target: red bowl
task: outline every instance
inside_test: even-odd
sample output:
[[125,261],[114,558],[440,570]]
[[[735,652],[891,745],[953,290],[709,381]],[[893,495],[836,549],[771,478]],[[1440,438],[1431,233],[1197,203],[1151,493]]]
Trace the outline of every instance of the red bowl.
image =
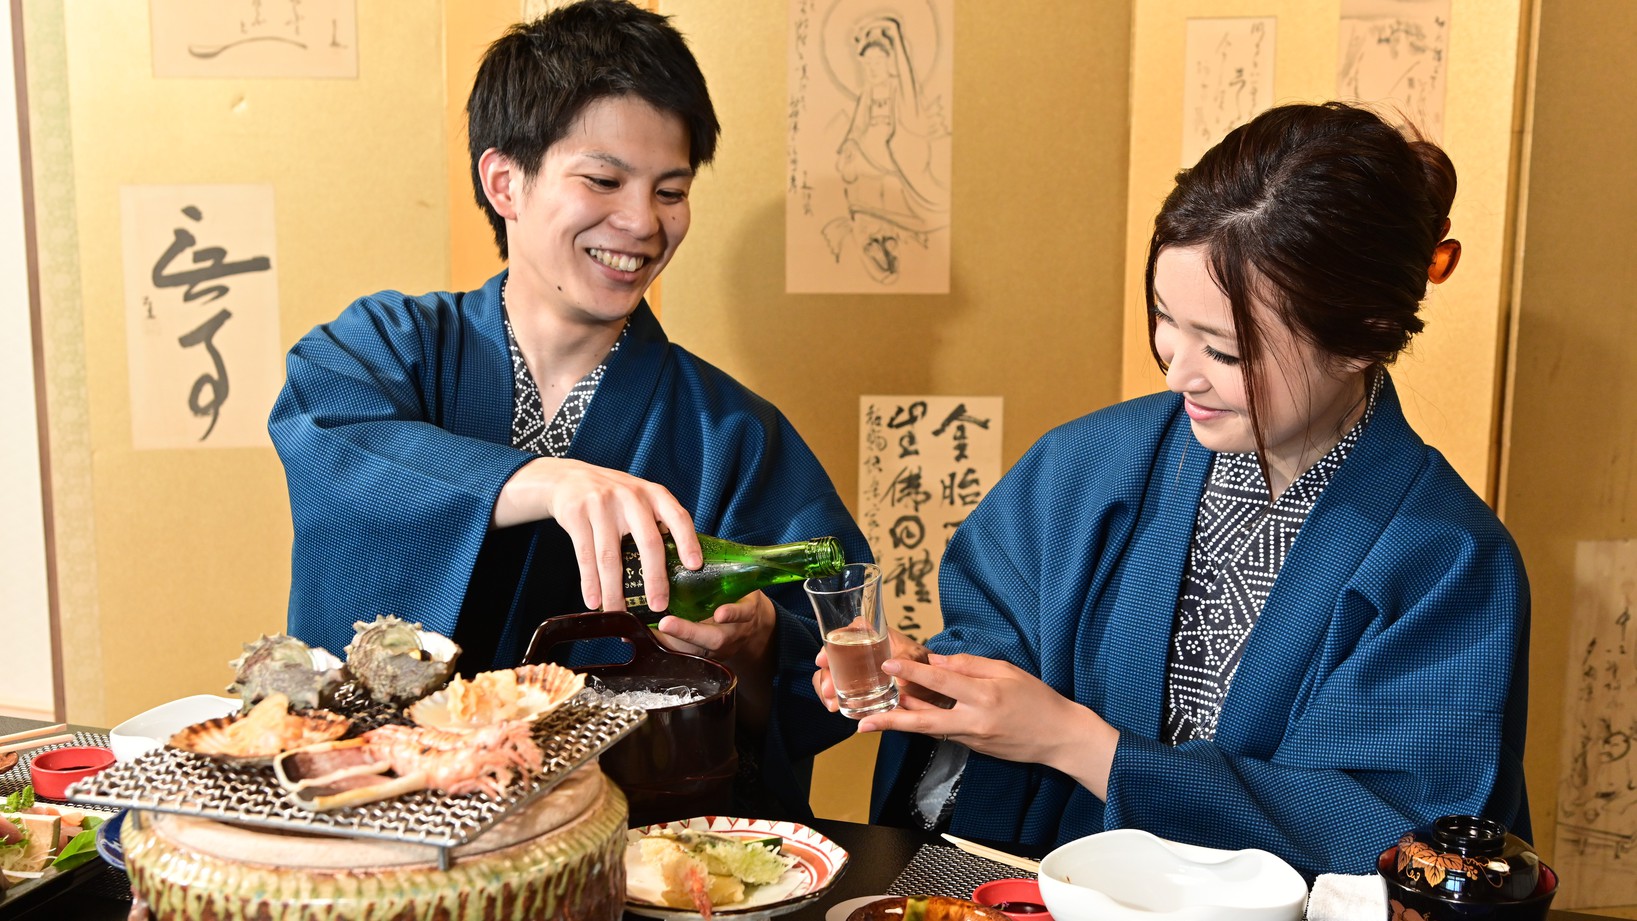
[[30,767],[31,783],[37,796],[59,800],[63,799],[68,786],[79,780],[92,776],[115,763],[115,756],[109,748],[89,746],[73,746],[43,751],[33,757]]
[[[1035,879],[1013,878],[990,881],[979,886],[973,892],[972,900],[980,904],[998,908],[1014,921],[1053,921],[1053,916],[1046,910],[1038,883]],[[1016,910],[1024,906],[1028,906],[1027,910]]]

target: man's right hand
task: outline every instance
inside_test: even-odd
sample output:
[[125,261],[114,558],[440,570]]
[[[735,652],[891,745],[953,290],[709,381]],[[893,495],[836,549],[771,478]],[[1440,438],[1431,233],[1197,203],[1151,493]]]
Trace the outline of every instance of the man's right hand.
[[588,610],[624,610],[623,542],[630,534],[641,556],[643,577],[650,607],[657,611],[668,608],[669,594],[664,535],[670,533],[684,567],[697,570],[702,564],[702,555],[690,514],[665,487],[620,471],[565,458],[537,458],[520,467],[503,486],[494,507],[493,524],[497,528],[554,518],[572,540],[581,577],[582,595]]

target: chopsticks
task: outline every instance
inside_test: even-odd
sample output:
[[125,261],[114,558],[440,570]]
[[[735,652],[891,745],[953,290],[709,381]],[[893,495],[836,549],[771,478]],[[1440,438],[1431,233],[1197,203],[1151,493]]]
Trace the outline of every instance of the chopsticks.
[[1037,861],[1000,851],[946,833],[941,836],[962,851],[1011,867],[1038,874],[1040,865]]
[[72,741],[75,735],[65,732],[66,724],[60,723],[6,735],[0,737],[0,754],[7,754]]

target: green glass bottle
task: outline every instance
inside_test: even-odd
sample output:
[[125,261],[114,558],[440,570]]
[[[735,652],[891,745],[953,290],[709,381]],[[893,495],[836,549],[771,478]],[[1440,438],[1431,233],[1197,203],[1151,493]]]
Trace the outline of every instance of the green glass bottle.
[[657,613],[648,608],[639,555],[634,542],[627,536],[624,546],[624,586],[626,607],[650,625],[668,613],[696,622],[709,619],[718,606],[738,600],[755,591],[783,583],[834,574],[845,565],[844,553],[834,536],[768,546],[750,546],[699,533],[703,564],[699,570],[688,570],[681,564],[673,538],[665,538],[670,599],[667,611]]

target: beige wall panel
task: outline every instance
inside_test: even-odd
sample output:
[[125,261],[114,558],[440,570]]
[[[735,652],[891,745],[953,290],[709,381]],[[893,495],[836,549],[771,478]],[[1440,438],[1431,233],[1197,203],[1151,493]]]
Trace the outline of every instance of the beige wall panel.
[[1010,463],[1049,427],[1116,400],[1125,151],[1128,4],[1117,0],[1068,5],[1046,2],[956,5],[951,293],[947,295],[786,295],[783,288],[788,6],[781,0],[669,0],[660,6],[689,38],[710,84],[724,130],[719,156],[694,187],[694,228],[665,277],[665,321],[670,337],[720,365],[784,410],[818,454],[845,499],[856,495],[859,394],[866,393],[955,393],[1004,396],[1006,403],[1004,461]]
[[[0,684],[0,712],[42,718],[55,718],[57,666],[51,655],[51,624],[47,577],[45,481],[42,453],[43,393],[37,388],[34,304],[31,299],[30,246],[24,182],[27,178],[17,106],[24,78],[10,44],[0,49],[0,126],[0,389],[0,429],[9,435],[0,445],[0,517],[7,523],[0,535],[0,585],[6,586],[5,601],[0,604],[0,627],[8,648],[23,653],[12,657],[7,680]],[[0,13],[5,35],[22,34],[21,18],[8,7]]]
[[450,225],[450,284],[452,290],[468,290],[478,287],[505,266],[498,254],[490,226],[482,210],[476,203],[470,173],[470,157],[467,145],[465,105],[480,61],[490,44],[522,16],[520,0],[463,0],[445,6],[444,20],[447,59],[445,69],[445,128],[447,191]]
[[[1393,370],[1408,417],[1423,438],[1440,449],[1474,489],[1491,501],[1507,296],[1510,184],[1519,73],[1520,0],[1455,0],[1452,5],[1447,120],[1444,145],[1457,166],[1460,187],[1452,217],[1452,234],[1465,244],[1462,265],[1452,281],[1431,293],[1422,312],[1428,326]],[[1149,351],[1142,307],[1143,263],[1155,213],[1175,181],[1181,142],[1181,111],[1185,25],[1187,17],[1278,16],[1275,102],[1320,102],[1335,96],[1339,6],[1337,0],[1254,2],[1243,0],[1136,0],[1134,28],[1130,188],[1127,223],[1126,301],[1123,394],[1133,396],[1164,388]]]
[[1509,390],[1501,507],[1526,559],[1534,599],[1530,715],[1527,763],[1536,836],[1548,861],[1554,834],[1559,753],[1577,543],[1637,538],[1637,406],[1637,362],[1631,347],[1637,340],[1637,262],[1631,255],[1632,216],[1637,214],[1637,187],[1630,164],[1637,160],[1637,124],[1621,106],[1637,95],[1637,74],[1622,49],[1637,27],[1637,7],[1586,0],[1563,0],[1540,5],[1518,272],[1514,361]]
[[246,640],[284,627],[288,588],[290,519],[281,470],[272,449],[132,451],[120,264],[119,187],[124,184],[265,183],[274,185],[282,350],[313,325],[331,319],[355,296],[389,286],[416,293],[445,286],[449,267],[440,3],[359,3],[360,77],[355,80],[157,80],[151,77],[146,4],[71,0],[66,5],[66,40],[84,312],[93,489],[90,513],[96,519],[97,597],[101,628],[103,721],[109,724],[169,698],[222,688],[231,677],[225,664]]

